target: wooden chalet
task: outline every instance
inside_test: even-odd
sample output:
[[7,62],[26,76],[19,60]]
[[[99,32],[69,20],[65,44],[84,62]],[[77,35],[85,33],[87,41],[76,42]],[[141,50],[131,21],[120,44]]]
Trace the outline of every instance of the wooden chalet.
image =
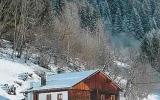
[[115,83],[111,80],[112,79],[102,72],[97,70],[89,70],[91,71],[74,72],[66,73],[62,74],[52,75],[47,76],[46,80],[46,84],[44,85],[34,86],[34,84],[32,89],[27,91],[27,95],[26,100],[119,100],[119,95],[120,87]]

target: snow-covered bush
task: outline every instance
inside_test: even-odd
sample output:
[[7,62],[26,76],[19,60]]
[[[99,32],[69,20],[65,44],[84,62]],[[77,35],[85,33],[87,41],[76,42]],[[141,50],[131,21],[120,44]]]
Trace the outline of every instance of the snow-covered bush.
[[29,78],[32,78],[32,73],[27,73],[29,72],[25,73],[22,73],[18,75],[18,79],[25,81]]

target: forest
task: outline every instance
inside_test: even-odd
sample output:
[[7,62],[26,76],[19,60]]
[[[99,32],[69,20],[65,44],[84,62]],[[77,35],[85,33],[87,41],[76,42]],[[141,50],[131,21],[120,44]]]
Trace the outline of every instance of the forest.
[[[143,98],[148,96],[152,92],[154,85],[153,83],[160,83],[155,77],[155,74],[160,73],[160,29],[160,0],[0,0],[0,39],[9,40],[13,45],[11,59],[20,58],[24,58],[27,63],[34,55],[34,63],[50,70],[50,65],[54,64],[59,67],[68,67],[76,71],[80,71],[84,66],[84,69],[93,69],[98,68],[109,73],[115,81],[116,80],[120,84],[122,79],[127,79],[126,85],[122,85],[124,88],[124,96],[129,100],[138,100],[138,98]],[[119,68],[115,63],[118,61],[122,62],[130,67],[124,68]],[[126,39],[124,40],[123,37],[131,37],[133,40],[131,42],[137,46],[131,45]],[[120,47],[114,42],[120,39],[124,41]],[[4,44],[0,43],[0,47]],[[118,36],[122,35],[122,37]]]

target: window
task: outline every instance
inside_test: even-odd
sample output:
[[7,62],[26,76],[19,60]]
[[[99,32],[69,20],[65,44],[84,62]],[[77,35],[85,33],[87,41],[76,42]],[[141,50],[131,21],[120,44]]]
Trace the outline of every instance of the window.
[[101,100],[105,100],[105,95],[102,94],[101,96]]
[[62,100],[63,96],[62,94],[57,94],[57,100]]
[[115,97],[115,95],[111,95],[111,100],[116,100]]
[[51,100],[51,94],[49,94],[46,96],[46,100]]

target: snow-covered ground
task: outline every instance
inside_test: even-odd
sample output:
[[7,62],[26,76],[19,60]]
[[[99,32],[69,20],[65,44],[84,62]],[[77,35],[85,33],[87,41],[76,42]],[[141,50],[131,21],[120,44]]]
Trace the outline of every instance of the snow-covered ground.
[[[3,43],[4,48],[0,48],[0,100],[20,100],[24,98],[24,95],[21,93],[19,92],[22,92],[31,87],[30,86],[31,81],[39,81],[40,79],[40,77],[35,74],[35,71],[41,71],[50,72],[50,71],[32,63],[33,62],[29,61],[26,63],[25,64],[24,59],[20,59],[16,58],[12,59],[11,57],[12,53],[11,44],[8,42],[4,40],[1,40],[0,42],[4,42]],[[9,95],[6,90],[5,84],[7,84],[7,86],[11,86],[14,85],[15,88],[16,86],[16,95]],[[28,76],[26,80],[23,80],[24,76],[25,77],[26,73],[31,75],[29,78]]]
[[[17,90],[16,88],[16,94],[18,95],[8,95],[4,90],[0,88],[0,96],[3,96],[11,100],[19,100],[23,98],[24,97],[22,93],[19,93],[28,88],[29,88],[30,82],[30,81],[34,80],[35,81],[37,80],[38,82],[39,78],[34,72],[34,69],[30,66],[26,64],[21,64],[17,62],[13,61],[11,61],[4,59],[0,59],[0,84],[1,86],[5,84],[8,84],[9,86],[13,85],[16,86]],[[32,78],[31,78],[26,81],[24,81],[18,78],[20,77],[17,77],[21,74],[23,74],[24,73],[28,73],[32,74]],[[17,83],[17,82],[22,84],[20,87]]]
[[[152,94],[147,97],[148,98],[142,99],[145,100],[160,100],[160,96]],[[121,96],[120,99],[121,100],[127,100],[125,98]]]
[[151,94],[152,95],[150,95],[146,98],[143,100],[160,100],[160,96]]

